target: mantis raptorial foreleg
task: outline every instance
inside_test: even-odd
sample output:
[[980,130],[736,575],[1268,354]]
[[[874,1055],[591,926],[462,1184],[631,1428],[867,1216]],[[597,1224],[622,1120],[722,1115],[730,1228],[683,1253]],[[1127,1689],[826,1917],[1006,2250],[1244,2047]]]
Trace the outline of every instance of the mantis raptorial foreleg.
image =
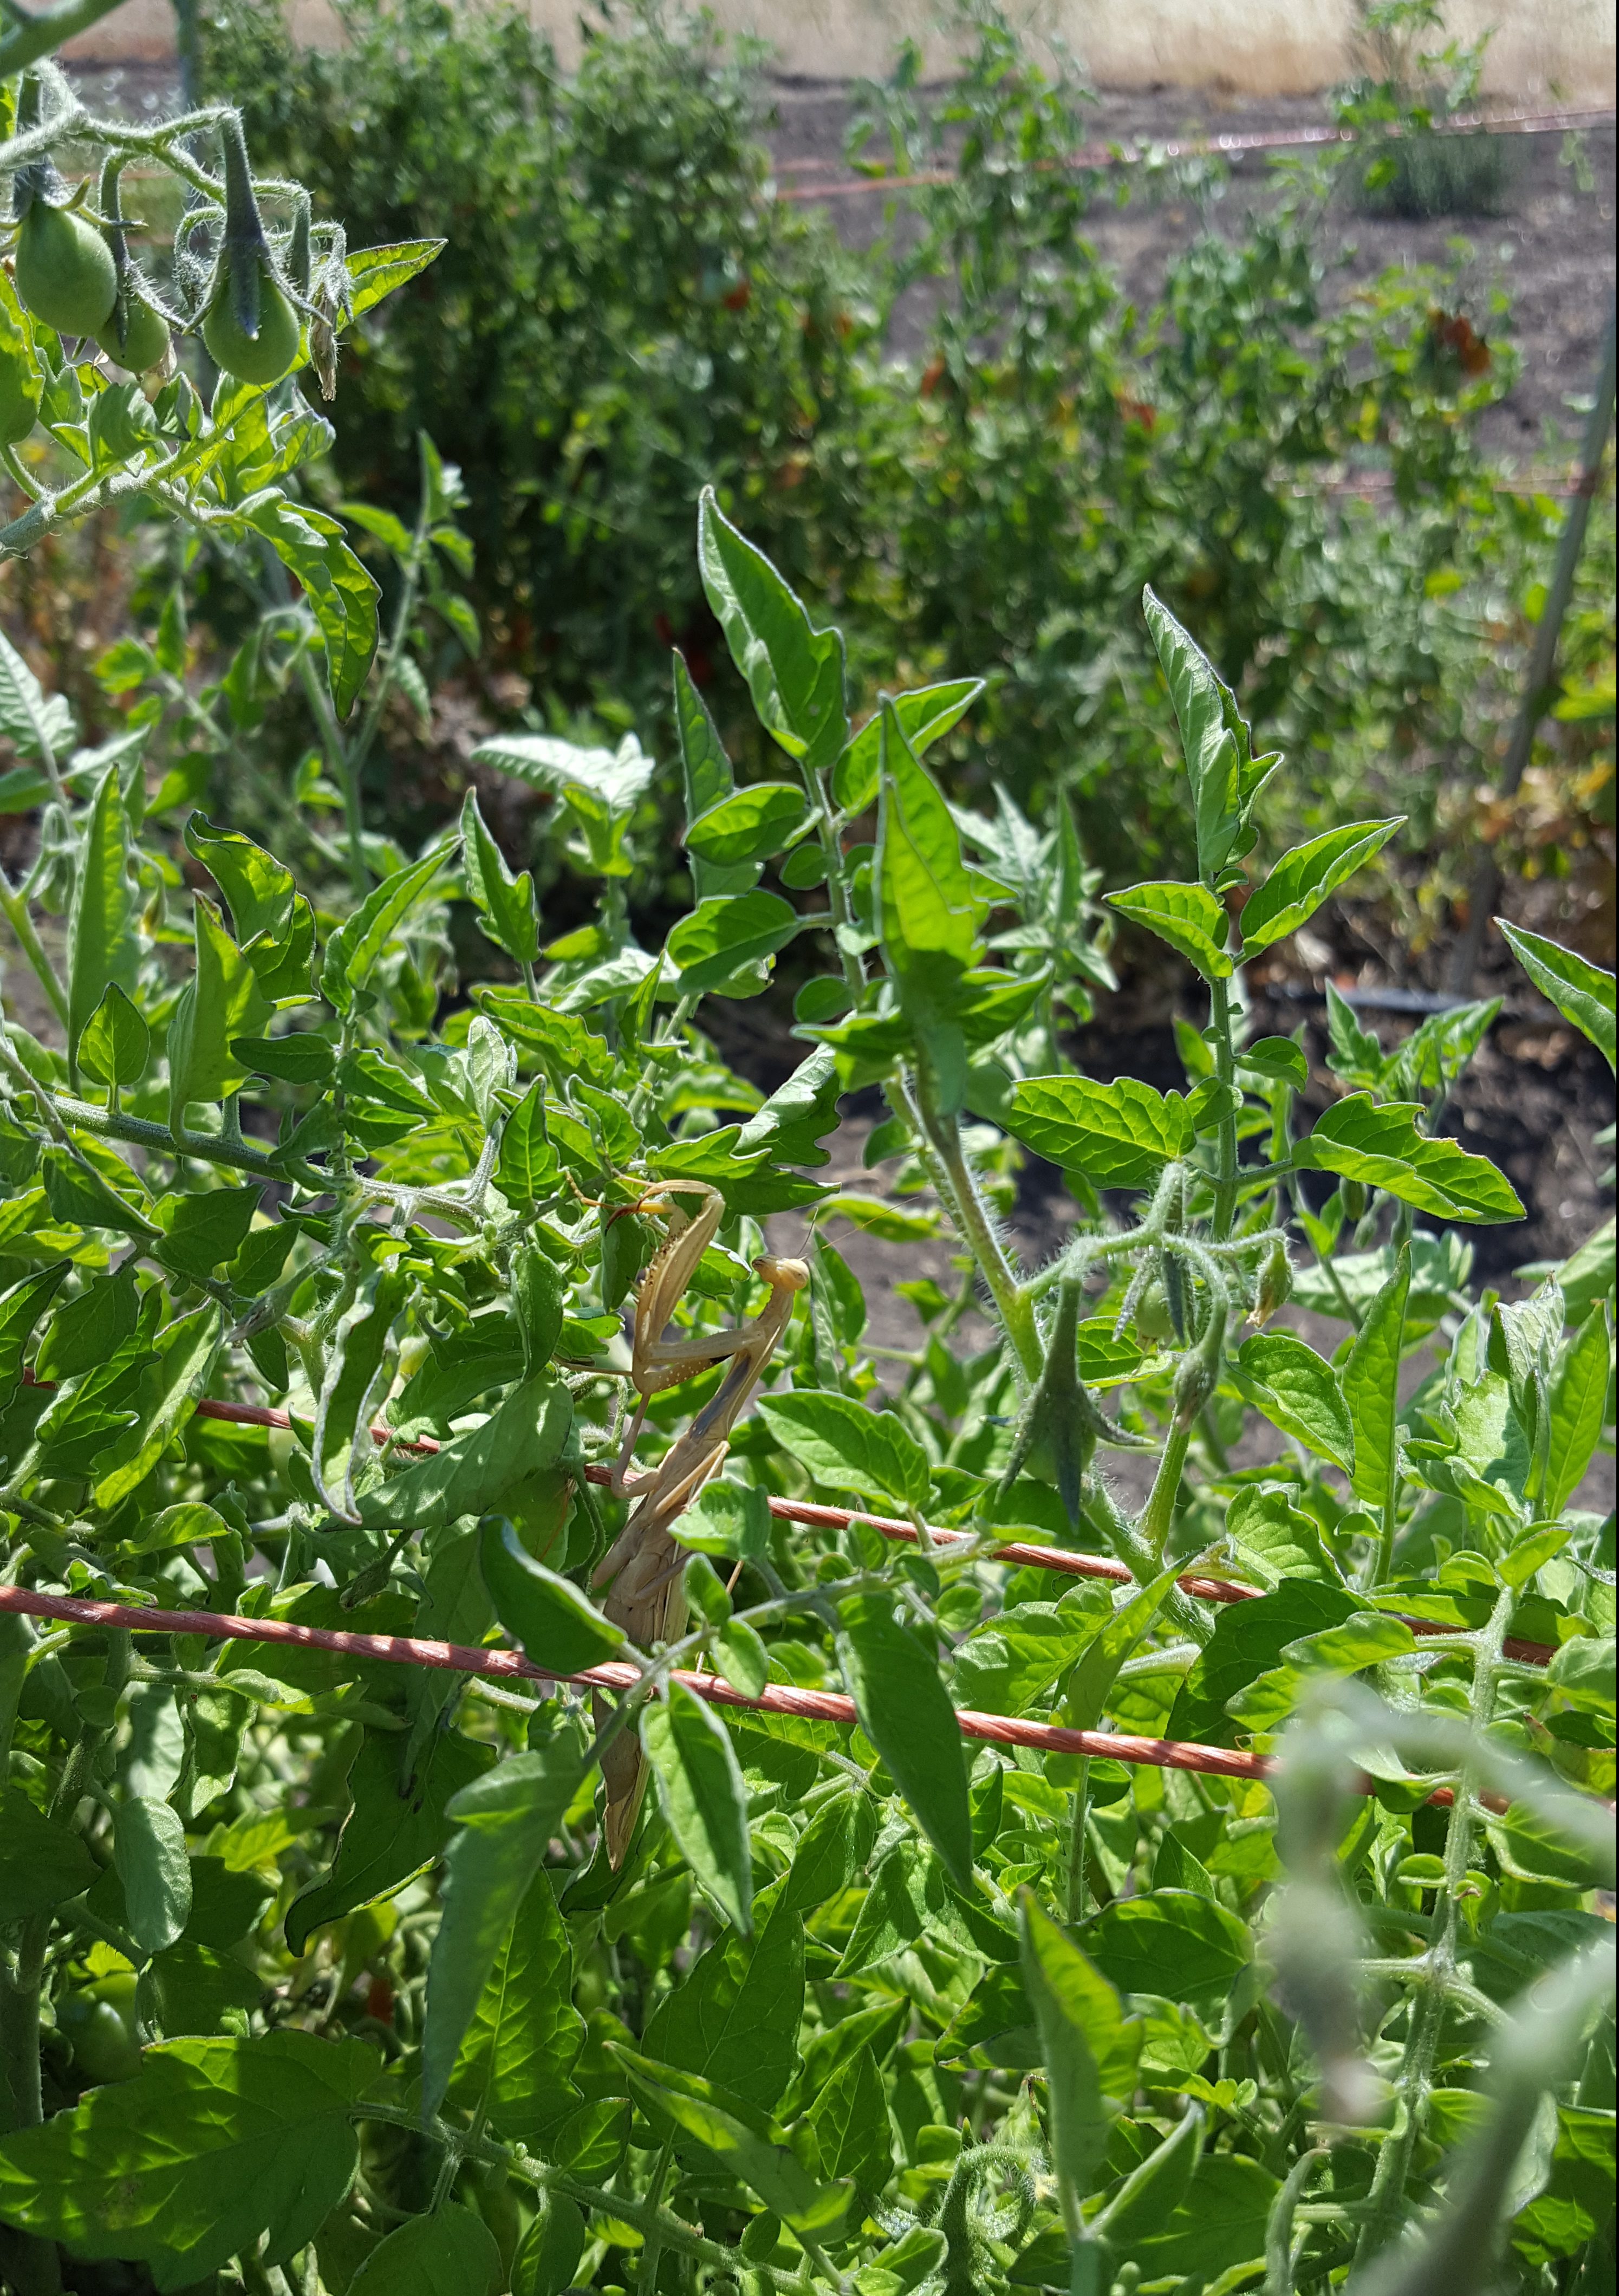
[[[642,1649],[679,1638],[686,1621],[682,1575],[686,1559],[670,1528],[725,1460],[731,1431],[743,1412],[790,1317],[794,1298],[810,1280],[804,1262],[765,1255],[752,1264],[771,1292],[761,1314],[737,1329],[669,1341],[663,1335],[724,1216],[724,1198],[706,1183],[673,1180],[658,1184],[633,1210],[670,1216],[668,1234],[642,1278],[635,1308],[631,1379],[641,1398],[620,1455],[614,1487],[636,1497],[629,1521],[593,1573],[593,1584],[609,1588],[602,1605],[606,1616]],[[649,1398],[729,1357],[724,1382],[650,1475],[631,1481],[627,1473]],[[636,1738],[623,1732],[607,1747],[602,1764],[607,1790],[605,1824],[610,1862],[620,1866],[632,1839],[646,1782],[646,1760]],[[680,1194],[696,1194],[702,1201],[691,1218],[675,1220]]]

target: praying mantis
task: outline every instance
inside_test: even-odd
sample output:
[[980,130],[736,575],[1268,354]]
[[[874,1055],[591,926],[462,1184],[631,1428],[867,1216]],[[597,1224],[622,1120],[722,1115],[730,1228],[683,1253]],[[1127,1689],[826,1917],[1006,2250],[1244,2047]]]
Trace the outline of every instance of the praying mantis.
[[[642,1278],[636,1297],[630,1378],[640,1398],[612,1476],[614,1494],[635,1498],[630,1520],[593,1570],[592,1585],[609,1589],[602,1604],[604,1615],[642,1649],[676,1639],[684,1629],[686,1607],[682,1575],[688,1556],[672,1535],[672,1526],[724,1462],[732,1429],[747,1406],[791,1316],[795,1297],[809,1283],[809,1270],[800,1259],[761,1256],[751,1263],[771,1294],[758,1316],[733,1329],[669,1341],[665,1332],[725,1213],[722,1193],[703,1181],[673,1179],[658,1182],[628,1210],[666,1218],[666,1235]],[[721,1386],[650,1473],[632,1477],[630,1467],[650,1398],[730,1358]],[[605,1830],[611,1866],[621,1866],[634,1833],[647,1781],[646,1759],[636,1737],[626,1730],[609,1742],[601,1759],[606,1786]],[[677,1200],[683,1195],[701,1200],[688,1216]]]

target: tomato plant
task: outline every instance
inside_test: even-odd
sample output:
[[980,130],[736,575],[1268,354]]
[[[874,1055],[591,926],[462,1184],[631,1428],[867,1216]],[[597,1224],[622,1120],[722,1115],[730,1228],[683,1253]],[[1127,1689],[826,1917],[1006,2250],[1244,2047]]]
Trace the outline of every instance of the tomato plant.
[[[9,667],[50,832],[5,915],[60,1021],[58,1041],[0,1037],[0,1507],[8,1543],[0,1609],[3,2269],[18,2291],[98,2284],[270,2292],[846,2291],[1591,2288],[1612,2257],[1612,1978],[1613,1527],[1578,1504],[1612,1414],[1612,1223],[1523,1300],[1472,1292],[1467,1229],[1518,1216],[1509,1184],[1443,1129],[1445,1103],[1495,1008],[1454,1007],[1393,1046],[1330,1004],[1326,1112],[1305,1119],[1306,1043],[1250,1034],[1242,972],[1378,853],[1397,819],[1344,820],[1264,860],[1265,812],[1285,772],[1177,620],[1148,592],[1158,710],[1178,723],[1195,873],[1101,890],[1071,820],[953,808],[927,758],[979,699],[971,677],[893,693],[854,724],[842,644],[707,496],[697,566],[773,765],[740,780],[683,660],[672,663],[677,760],[521,732],[482,743],[479,765],[539,794],[596,918],[556,944],[478,803],[412,854],[365,836],[323,858],[318,819],[268,846],[194,809],[174,837],[131,750],[72,758],[68,705]],[[1102,915],[1125,915],[1189,960],[1206,996],[1180,1091],[1079,1073],[1067,1022],[1109,982]],[[806,959],[797,1070],[766,1097],[718,1057],[705,1020],[761,992],[785,949]],[[655,948],[640,945],[623,896],[660,781],[682,822],[693,899]],[[953,1283],[907,1281],[913,1344],[872,1341],[864,1237],[944,1239]],[[1613,1059],[1614,979],[1547,940],[1514,937],[1530,980]],[[1022,1264],[1003,1216],[1027,1158],[1065,1175],[1075,1217],[1046,1265]],[[871,1086],[871,1193],[822,1180],[843,1095]],[[457,910],[489,947],[488,978],[458,983],[446,963]],[[70,888],[64,933],[31,897],[53,873]]]
[[[320,633],[331,709],[347,717],[377,648],[376,586],[348,545],[340,522],[293,500],[285,480],[330,444],[331,426],[307,405],[295,377],[307,365],[331,398],[340,332],[432,262],[438,243],[426,241],[349,250],[340,225],[318,219],[301,184],[254,177],[238,112],[216,104],[146,127],[90,114],[55,65],[42,59],[0,94],[0,160],[13,179],[12,266],[0,276],[0,403],[6,436],[0,463],[28,506],[0,527],[0,560],[17,559],[66,529],[114,505],[145,505],[248,554],[266,548],[298,584]],[[166,284],[138,261],[129,243],[140,228],[121,208],[124,173],[173,193],[181,212]],[[23,742],[60,808],[69,795],[49,731],[38,726]],[[174,337],[200,333],[218,371],[205,398],[176,356]],[[98,179],[68,185],[53,155],[90,148],[104,154]],[[219,173],[203,163],[217,148]]]

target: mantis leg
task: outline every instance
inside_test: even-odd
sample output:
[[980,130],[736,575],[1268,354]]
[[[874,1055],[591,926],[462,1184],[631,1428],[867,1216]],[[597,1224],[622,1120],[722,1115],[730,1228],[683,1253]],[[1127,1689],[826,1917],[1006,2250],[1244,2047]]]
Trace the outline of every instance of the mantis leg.
[[[617,1481],[621,1488],[650,1395],[729,1357],[726,1379],[641,1488],[628,1523],[593,1572],[593,1585],[608,1587],[603,1613],[642,1649],[679,1639],[688,1615],[682,1579],[686,1555],[671,1528],[725,1459],[732,1430],[746,1407],[790,1317],[794,1298],[809,1280],[802,1261],[761,1258],[754,1266],[770,1287],[770,1298],[758,1316],[737,1330],[666,1343],[661,1336],[719,1223],[724,1201],[700,1183],[671,1183],[644,1201],[655,1209],[673,1189],[699,1190],[707,1200],[697,1216],[673,1233],[647,1270],[638,1298],[632,1378],[642,1398],[620,1458]],[[604,1823],[610,1863],[621,1866],[634,1834],[647,1782],[647,1760],[637,1739],[625,1732],[602,1757],[606,1797]]]

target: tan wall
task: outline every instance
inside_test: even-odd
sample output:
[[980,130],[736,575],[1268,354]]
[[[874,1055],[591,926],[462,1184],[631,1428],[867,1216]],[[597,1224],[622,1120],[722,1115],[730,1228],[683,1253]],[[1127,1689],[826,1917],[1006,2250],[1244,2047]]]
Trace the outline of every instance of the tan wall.
[[[1061,37],[1100,85],[1122,88],[1219,86],[1236,94],[1306,94],[1329,86],[1348,70],[1355,11],[1353,0],[1009,0],[1011,12],[1039,34]],[[1453,36],[1471,39],[1493,24],[1485,86],[1491,94],[1523,102],[1607,103],[1614,100],[1616,60],[1613,0],[1450,0],[1446,20]],[[941,12],[935,0],[709,0],[717,20],[729,29],[756,32],[774,42],[781,70],[796,76],[836,78],[881,70],[898,39],[909,34],[926,40],[931,70],[948,70],[949,46],[931,28]],[[159,60],[173,52],[173,20],[168,0],[129,0],[68,51],[86,61]],[[527,0],[532,19],[550,29],[566,58],[575,50],[579,0]],[[292,20],[301,37],[322,45],[336,37],[325,0],[290,0]]]

